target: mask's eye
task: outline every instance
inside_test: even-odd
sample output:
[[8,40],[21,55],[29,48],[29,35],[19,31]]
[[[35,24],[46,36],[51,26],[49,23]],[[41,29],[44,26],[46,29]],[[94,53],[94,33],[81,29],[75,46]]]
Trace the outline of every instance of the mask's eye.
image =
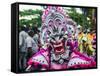
[[51,28],[53,25],[53,21],[51,19],[48,24]]
[[60,40],[63,36],[63,35],[62,33],[59,37]]
[[60,21],[59,24],[60,25],[61,25]]
[[55,37],[53,36],[50,37],[52,38],[50,39],[55,40]]
[[66,33],[65,32],[64,28],[62,28],[60,33],[62,34]]
[[54,39],[56,38],[52,37],[53,40],[56,40]]
[[65,24],[65,22],[62,23]]

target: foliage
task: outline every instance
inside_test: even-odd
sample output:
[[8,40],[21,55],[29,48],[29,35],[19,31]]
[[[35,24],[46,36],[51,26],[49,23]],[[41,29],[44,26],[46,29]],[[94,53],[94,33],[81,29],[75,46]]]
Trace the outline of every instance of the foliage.
[[32,20],[24,19],[19,20],[19,24],[20,26],[24,25],[28,25],[32,24],[33,25],[37,22],[39,27],[40,25],[41,27],[41,23],[42,19],[41,21],[42,11],[37,9],[36,10],[28,9],[30,10],[19,11],[19,17],[23,17],[31,15],[35,16],[37,13],[38,17],[34,18],[30,19]]
[[[87,28],[92,27],[93,23],[92,18],[92,10],[94,9],[89,9],[83,8],[88,11],[82,11],[88,13],[86,15],[83,13],[81,14],[77,12],[75,8],[72,7],[71,9],[66,9],[66,11],[71,11],[68,13],[71,18],[78,24],[76,25],[80,25],[84,27],[85,28]],[[38,17],[36,18],[32,18],[31,20],[25,19],[23,19],[19,20],[19,25],[22,25],[20,26],[24,25],[28,25],[32,24],[33,25],[37,22],[39,27],[40,26],[41,26],[42,21],[41,23],[42,19],[41,21],[42,11],[43,10],[39,10],[37,9],[35,10],[29,9],[27,10],[19,11],[19,17],[23,17],[31,15],[35,16],[37,13]],[[87,20],[87,16],[88,18],[91,20]],[[81,8],[81,10],[82,10],[82,9]]]
[[[88,14],[85,15],[82,11],[82,14],[78,13],[75,9],[76,8],[72,8],[67,11],[71,11],[71,13],[68,13],[71,18],[78,24],[76,25],[80,25],[84,27],[82,28],[87,28],[85,29],[90,28],[91,28],[92,24],[92,19],[91,21],[92,17],[91,19],[92,15],[92,9],[88,9],[84,8],[88,11],[84,11]],[[87,20],[88,17],[90,20]],[[81,8],[81,10],[82,10],[82,9]]]

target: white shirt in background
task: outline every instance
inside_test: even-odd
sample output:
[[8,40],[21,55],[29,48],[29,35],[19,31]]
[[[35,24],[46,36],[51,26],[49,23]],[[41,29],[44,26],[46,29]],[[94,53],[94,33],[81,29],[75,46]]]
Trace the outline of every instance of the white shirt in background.
[[36,53],[38,51],[38,47],[36,43],[32,37],[28,36],[25,41],[26,43],[26,50],[30,47],[32,47],[33,52]]
[[25,47],[25,41],[28,36],[28,33],[24,31],[21,31],[19,34],[19,41],[20,51],[22,52],[26,52]]

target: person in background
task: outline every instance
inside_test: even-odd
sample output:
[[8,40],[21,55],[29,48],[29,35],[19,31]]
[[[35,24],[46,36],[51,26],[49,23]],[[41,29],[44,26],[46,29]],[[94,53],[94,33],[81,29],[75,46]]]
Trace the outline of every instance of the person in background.
[[83,50],[82,39],[84,35],[82,26],[79,25],[77,28],[78,30],[78,47],[80,52],[83,53]]
[[28,31],[33,29],[33,27],[31,23],[28,27]]
[[25,29],[27,29],[26,25],[22,26],[21,25],[21,29],[19,33],[19,66],[20,70],[24,70],[26,67],[26,53],[27,53],[25,49],[25,40],[28,36],[27,30]]
[[34,34],[33,38],[36,43],[37,44],[39,48],[41,48],[40,35],[40,30],[38,28],[38,23],[35,23],[33,27],[34,33]]
[[26,39],[25,41],[27,54],[27,61],[31,58],[33,54],[34,54],[38,51],[38,47],[36,43],[33,38],[34,34],[34,31],[30,30],[29,32],[28,30],[28,35],[29,35]]
[[35,23],[33,26],[33,28],[34,32],[38,34],[39,32],[38,27],[38,23]]
[[94,51],[95,53],[95,48],[94,50],[92,42],[94,38],[94,33],[92,29],[91,28],[91,33],[90,31],[87,35],[88,42],[87,40],[88,45],[87,52],[89,55],[93,55]]

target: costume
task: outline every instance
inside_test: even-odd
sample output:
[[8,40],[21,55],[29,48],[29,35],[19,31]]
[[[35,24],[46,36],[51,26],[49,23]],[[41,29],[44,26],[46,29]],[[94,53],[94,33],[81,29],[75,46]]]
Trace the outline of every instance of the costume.
[[41,65],[42,66],[41,70],[58,70],[63,69],[78,68],[82,68],[95,67],[96,64],[95,61],[87,56],[86,56],[79,52],[77,48],[78,48],[78,40],[77,36],[75,36],[77,28],[76,29],[77,25],[76,24],[61,7],[48,6],[48,7],[43,13],[42,18],[41,35],[41,42],[43,45],[43,46],[36,55],[32,55],[34,56],[28,61],[29,68],[28,66],[27,71],[31,66],[33,63],[36,68],[37,65]]

